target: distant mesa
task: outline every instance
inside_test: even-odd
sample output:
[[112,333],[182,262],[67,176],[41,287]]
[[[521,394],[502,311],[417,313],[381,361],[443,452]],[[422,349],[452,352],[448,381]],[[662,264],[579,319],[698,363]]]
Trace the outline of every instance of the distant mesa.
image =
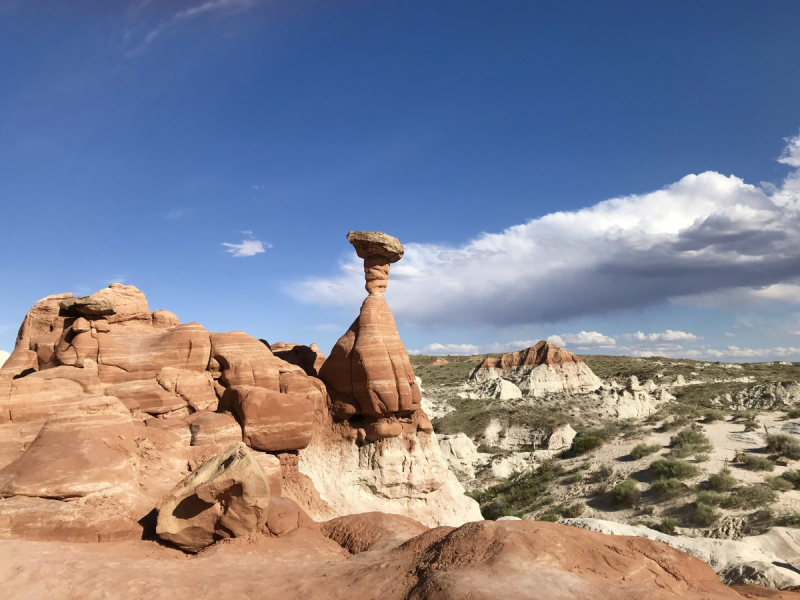
[[579,357],[550,342],[542,340],[533,346],[519,351],[504,354],[500,357],[487,357],[473,372],[469,378],[479,384],[485,384],[497,379],[502,379],[512,382],[526,395],[539,396],[548,393],[589,393],[599,388],[603,383]]

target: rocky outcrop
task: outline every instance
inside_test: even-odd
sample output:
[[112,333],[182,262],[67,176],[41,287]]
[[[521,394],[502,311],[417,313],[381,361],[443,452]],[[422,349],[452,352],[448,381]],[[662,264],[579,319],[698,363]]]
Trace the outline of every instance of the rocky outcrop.
[[476,475],[475,468],[481,458],[476,447],[470,438],[464,432],[452,435],[442,435],[438,436],[438,441],[441,452],[447,462],[449,468],[454,473],[458,480],[462,482],[474,479]]
[[436,436],[430,429],[420,430],[412,423],[408,423],[408,431],[362,444],[356,439],[342,435],[344,424],[315,428],[311,443],[299,452],[298,471],[312,481],[322,503],[308,504],[310,499],[291,495],[315,520],[320,521],[349,514],[375,511],[405,515],[432,527],[442,525],[460,525],[467,521],[483,519],[476,501],[464,495],[464,489],[450,470],[439,448]]
[[396,238],[375,232],[349,232],[348,239],[354,245],[359,256],[364,259],[366,286],[369,295],[362,305],[359,316],[336,344],[320,370],[319,376],[328,386],[331,396],[333,413],[338,419],[345,420],[357,415],[375,419],[393,416],[409,416],[420,408],[421,396],[408,355],[399,336],[393,316],[383,295],[387,284],[391,263],[401,259],[403,252],[402,245]]
[[259,530],[267,520],[270,493],[268,479],[260,465],[242,442],[234,445],[226,452],[214,457],[202,465],[162,499],[158,507],[158,520],[156,532],[162,539],[170,542],[189,552],[197,552],[218,540],[234,537],[240,537]]
[[269,345],[270,349],[275,356],[289,363],[300,367],[308,375],[313,376],[317,376],[322,366],[326,359],[326,357],[319,349],[315,342],[308,346],[297,344],[288,344],[281,342]]
[[[151,597],[156,589],[165,597],[177,596],[199,600],[215,600],[221,597],[294,600],[404,600],[410,598],[441,600],[458,598],[524,600],[549,600],[559,598],[589,598],[596,600],[741,600],[742,595],[723,584],[707,564],[668,546],[645,539],[609,536],[546,522],[514,521],[469,523],[457,529],[441,528],[421,532],[396,547],[390,532],[396,530],[400,538],[413,533],[414,524],[385,522],[382,516],[363,515],[373,523],[343,523],[330,534],[356,550],[370,546],[354,556],[320,532],[300,528],[280,537],[260,536],[243,540],[233,539],[191,560],[176,560],[167,549],[141,543],[121,545],[108,556],[86,546],[13,541],[0,543],[0,577],[5,597],[18,599],[42,596],[38,590],[47,590],[47,598],[95,597],[99,590],[112,590],[128,599]],[[779,599],[786,600],[798,596],[786,591]]]
[[782,528],[775,528],[762,535],[733,540],[705,538],[690,538],[663,534],[642,526],[628,525],[595,519],[564,519],[563,524],[617,536],[634,536],[660,542],[687,553],[710,565],[725,584],[755,584],[780,589],[800,585],[800,574],[792,566],[800,557],[800,531]]
[[549,393],[586,393],[594,391],[603,384],[600,380],[579,357],[549,342],[542,340],[532,347],[516,352],[505,354],[498,358],[488,357],[473,372],[469,378],[479,384],[502,378],[515,384],[526,395],[539,396]]

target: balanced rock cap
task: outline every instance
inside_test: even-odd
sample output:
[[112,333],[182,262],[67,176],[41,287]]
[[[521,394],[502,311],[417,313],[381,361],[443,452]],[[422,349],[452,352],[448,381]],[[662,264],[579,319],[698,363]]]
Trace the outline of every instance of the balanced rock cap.
[[401,242],[396,238],[381,232],[364,232],[352,231],[347,234],[347,239],[355,248],[358,256],[363,259],[373,256],[381,256],[387,259],[390,264],[398,261],[404,256],[404,248]]

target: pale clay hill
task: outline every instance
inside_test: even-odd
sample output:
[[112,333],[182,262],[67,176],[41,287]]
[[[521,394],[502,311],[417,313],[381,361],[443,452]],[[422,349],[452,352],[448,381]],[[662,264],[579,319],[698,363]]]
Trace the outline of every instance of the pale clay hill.
[[[705,528],[672,527],[670,536],[625,526],[685,508],[681,498],[701,492],[688,485],[704,481],[704,473],[685,478],[687,489],[648,513],[648,478],[639,478],[644,500],[609,508],[608,488],[666,452],[670,434],[654,427],[690,428],[707,401],[730,411],[756,404],[773,412],[747,416],[748,433],[728,416],[707,425],[709,448],[692,432],[691,464],[711,464],[732,448],[763,447],[759,425],[791,431],[795,387],[743,373],[737,378],[715,377],[712,385],[730,386],[718,398],[699,400],[682,390],[710,385],[702,373],[671,375],[669,364],[651,377],[621,377],[598,359],[597,366],[547,342],[500,357],[408,357],[385,299],[391,265],[404,256],[399,240],[378,232],[352,232],[347,236],[364,262],[367,296],[355,321],[326,357],[315,345],[268,343],[241,332],[213,333],[166,310],[151,310],[141,290],[116,283],[85,298],[62,293],[37,302],[24,318],[13,352],[0,368],[0,578],[6,598],[337,598],[358,599],[533,598],[793,598],[794,592],[774,589],[797,584],[797,576],[785,563],[800,555],[792,530],[771,528],[752,542],[704,539],[704,533],[737,538],[757,527],[746,511],[721,507],[722,520]],[[779,500],[790,510],[791,459],[780,455],[771,458],[783,482]],[[651,456],[620,462],[641,438],[660,446]],[[734,491],[763,475],[736,471]],[[727,495],[704,500],[726,507]],[[670,406],[693,408],[671,417]],[[560,524],[531,520],[570,517]]]

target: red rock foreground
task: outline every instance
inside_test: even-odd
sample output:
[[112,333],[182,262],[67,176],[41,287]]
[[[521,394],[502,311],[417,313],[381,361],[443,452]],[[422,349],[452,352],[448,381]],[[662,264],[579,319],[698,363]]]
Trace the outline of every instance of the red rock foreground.
[[[12,541],[0,542],[0,579],[3,583],[3,597],[11,600],[30,599],[158,598],[163,600],[237,598],[294,600],[443,599],[593,599],[597,600],[672,599],[800,598],[800,594],[742,587],[743,594],[722,584],[707,564],[662,544],[637,538],[615,537],[544,522],[473,522],[456,529],[443,527],[428,530],[406,517],[370,513],[339,518],[324,525],[321,532],[308,528],[295,528],[279,538],[261,534],[221,542],[192,558],[149,541],[100,544]],[[340,543],[356,553],[350,554]]]

